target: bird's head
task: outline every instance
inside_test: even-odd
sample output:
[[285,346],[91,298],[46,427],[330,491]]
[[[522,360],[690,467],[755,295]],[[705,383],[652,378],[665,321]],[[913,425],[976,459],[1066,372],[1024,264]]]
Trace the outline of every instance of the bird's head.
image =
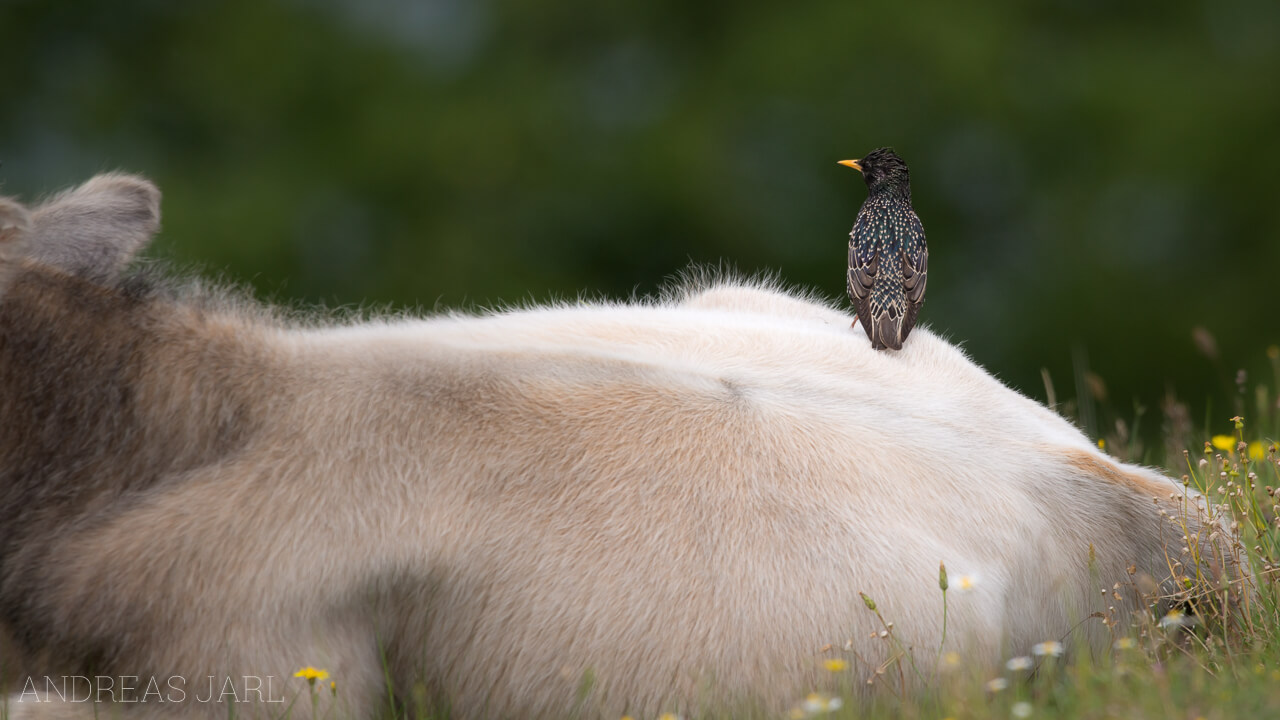
[[910,184],[908,166],[891,148],[881,148],[873,151],[860,159],[839,161],[840,164],[860,170],[871,194],[888,191],[910,198]]

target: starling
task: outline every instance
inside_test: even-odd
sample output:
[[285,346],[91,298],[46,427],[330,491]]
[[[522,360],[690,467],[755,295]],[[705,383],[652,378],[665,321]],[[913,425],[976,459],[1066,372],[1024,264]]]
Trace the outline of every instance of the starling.
[[926,290],[928,254],[925,236],[920,220],[912,209],[909,175],[906,163],[889,148],[880,148],[857,160],[844,160],[839,163],[860,170],[868,187],[868,196],[860,210],[850,235],[847,288],[858,317],[874,348],[899,350],[915,324]]

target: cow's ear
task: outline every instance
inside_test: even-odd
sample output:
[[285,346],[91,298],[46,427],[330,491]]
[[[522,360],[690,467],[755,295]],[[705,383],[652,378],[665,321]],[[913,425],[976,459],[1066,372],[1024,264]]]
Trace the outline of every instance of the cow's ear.
[[147,245],[159,228],[160,216],[160,192],[150,181],[138,176],[112,173],[96,176],[77,188],[62,193],[36,208],[30,215],[30,225],[21,251],[29,258],[74,274],[97,280],[111,280]]

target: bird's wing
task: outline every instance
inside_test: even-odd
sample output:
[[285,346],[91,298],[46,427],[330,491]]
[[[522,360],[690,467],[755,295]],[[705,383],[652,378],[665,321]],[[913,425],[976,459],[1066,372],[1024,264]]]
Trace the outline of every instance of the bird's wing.
[[866,231],[871,222],[869,213],[860,213],[850,234],[848,265],[848,291],[851,299],[856,304],[869,296],[878,270],[878,255],[871,244],[861,248],[855,238],[867,235]]
[[917,216],[912,211],[907,224],[908,241],[903,243],[904,250],[902,258],[903,285],[906,303],[900,337],[904,340],[914,326],[920,309],[924,301],[927,283],[928,251],[923,228]]
[[854,305],[861,325],[870,337],[872,333],[870,294],[879,268],[879,258],[872,247],[860,247],[855,238],[866,235],[865,231],[870,223],[870,214],[864,212],[859,214],[850,235],[847,282],[847,290],[851,301]]

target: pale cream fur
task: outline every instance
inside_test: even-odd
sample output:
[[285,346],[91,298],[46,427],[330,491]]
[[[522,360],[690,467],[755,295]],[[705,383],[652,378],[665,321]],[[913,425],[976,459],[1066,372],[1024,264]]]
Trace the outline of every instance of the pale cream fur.
[[[141,634],[144,651],[121,661],[137,675],[290,675],[303,664],[326,668],[338,682],[340,713],[367,717],[386,694],[384,667],[403,700],[419,681],[458,718],[603,716],[694,713],[704,704],[735,701],[779,712],[824,680],[822,647],[853,641],[856,687],[887,657],[887,643],[867,637],[882,627],[858,595],[870,595],[928,676],[940,647],[942,614],[937,567],[975,579],[971,592],[951,591],[946,648],[980,665],[1046,640],[1065,639],[1098,605],[1098,586],[1126,580],[1131,562],[1160,581],[1167,575],[1160,508],[1175,513],[1181,486],[1155,472],[1113,462],[1060,416],[1003,385],[927,328],[917,328],[901,352],[875,352],[847,312],[764,285],[709,284],[657,303],[590,303],[320,328],[286,328],[230,312],[200,329],[242,349],[259,429],[242,451],[154,491],[109,523],[68,533],[47,565],[68,632]],[[11,702],[10,717],[87,717],[94,704]],[[146,704],[110,708],[137,714],[226,716],[226,706]],[[89,594],[105,592],[118,613],[77,614]],[[175,335],[185,336],[196,321],[174,309]],[[595,682],[580,706],[577,689],[588,672]],[[1101,638],[1096,621],[1081,625],[1085,637]],[[1097,577],[1089,579],[1089,545],[1097,556]],[[301,701],[291,711],[306,718],[312,707]],[[172,376],[185,372],[180,352]]]

